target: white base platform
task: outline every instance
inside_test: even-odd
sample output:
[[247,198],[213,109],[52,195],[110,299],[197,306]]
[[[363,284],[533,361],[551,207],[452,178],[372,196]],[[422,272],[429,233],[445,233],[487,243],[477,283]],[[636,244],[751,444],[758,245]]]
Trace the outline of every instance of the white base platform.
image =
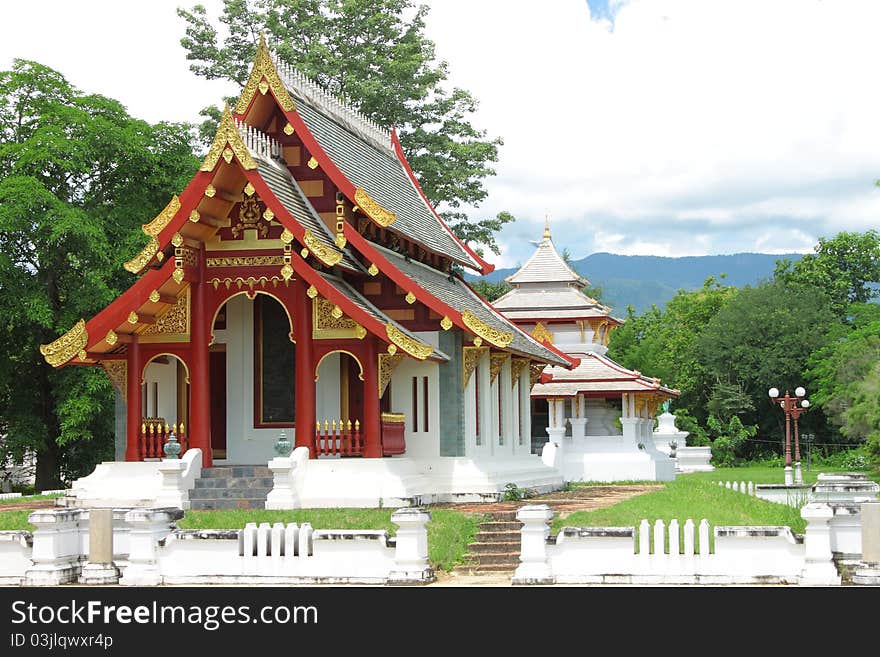
[[270,492],[267,508],[400,507],[437,503],[497,501],[508,483],[540,493],[563,488],[563,478],[556,469],[545,466],[537,455],[530,455],[485,458],[445,457],[434,459],[419,459],[404,457],[373,459],[314,459],[301,461],[293,473],[293,496],[275,500]]
[[648,441],[641,450],[637,445],[621,436],[588,436],[582,439],[565,438],[560,448],[556,449],[552,461],[547,457],[554,447],[545,445],[543,454],[545,463],[552,463],[560,470],[565,481],[577,482],[652,481],[671,481],[675,479],[675,462]]

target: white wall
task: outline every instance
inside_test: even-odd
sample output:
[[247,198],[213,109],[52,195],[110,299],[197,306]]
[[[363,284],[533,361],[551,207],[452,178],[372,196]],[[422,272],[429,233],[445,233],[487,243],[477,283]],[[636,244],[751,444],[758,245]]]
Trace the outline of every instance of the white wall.
[[154,384],[158,384],[158,416],[164,419],[170,425],[186,418],[177,418],[177,366],[178,360],[172,356],[167,356],[168,364],[154,361],[150,362],[144,370],[144,380],[147,391],[147,406],[141,410],[144,417],[153,417],[154,397]]
[[341,418],[340,366],[341,356],[339,352],[333,352],[325,356],[318,367],[318,380],[316,384],[316,419],[323,428],[324,421],[359,419],[363,422],[363,418]]
[[[406,451],[405,455],[410,457],[427,458],[439,457],[439,418],[441,410],[439,404],[439,368],[437,363],[426,361],[417,361],[406,357],[394,371],[390,385],[391,389],[391,411],[395,413],[404,413],[406,417],[405,430]],[[418,426],[413,428],[412,385],[412,377],[417,377]],[[428,376],[428,431],[424,432],[424,410],[425,406],[423,384],[424,376]]]

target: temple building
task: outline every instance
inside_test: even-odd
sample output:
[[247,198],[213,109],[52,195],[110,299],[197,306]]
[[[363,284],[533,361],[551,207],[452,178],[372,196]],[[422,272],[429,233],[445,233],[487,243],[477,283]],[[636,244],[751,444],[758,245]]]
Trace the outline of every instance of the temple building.
[[520,328],[546,344],[552,344],[568,355],[576,366],[572,368],[549,363],[531,391],[532,436],[540,446],[544,462],[560,469],[566,481],[674,480],[675,463],[656,447],[652,434],[658,407],[663,401],[678,396],[678,391],[663,386],[659,380],[625,368],[606,355],[610,332],[623,322],[611,315],[611,310],[581,291],[590,284],[566,263],[554,246],[549,228],[546,224],[544,234],[534,253],[520,269],[505,279],[514,288],[494,302],[493,306]]
[[550,343],[521,329],[474,293],[458,272],[468,269],[485,275],[493,268],[451,232],[424,194],[406,160],[396,133],[383,130],[294,70],[275,61],[262,38],[249,79],[233,109],[226,108],[207,156],[190,182],[143,230],[146,246],[125,267],[139,278],[105,309],[40,350],[50,365],[102,367],[123,399],[125,461],[139,466],[104,465],[104,472],[152,473],[172,432],[183,450],[200,449],[202,466],[266,464],[281,451],[275,447],[283,431],[298,455],[296,506],[374,505],[497,495],[508,482],[548,491],[563,484],[560,473],[531,452],[530,389],[545,369],[559,374],[575,362]]

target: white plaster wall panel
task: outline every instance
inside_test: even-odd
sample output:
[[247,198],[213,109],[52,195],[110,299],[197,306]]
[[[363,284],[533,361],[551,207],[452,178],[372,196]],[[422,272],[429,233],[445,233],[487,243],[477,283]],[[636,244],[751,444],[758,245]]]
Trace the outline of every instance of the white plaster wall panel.
[[[439,458],[439,416],[441,412],[439,404],[439,367],[437,363],[404,358],[392,374],[391,411],[397,413],[404,413],[406,418],[405,429],[406,455],[415,458]],[[417,377],[418,427],[413,427],[413,407],[412,378]],[[425,406],[423,380],[424,376],[428,376],[428,431],[424,432],[424,410]]]

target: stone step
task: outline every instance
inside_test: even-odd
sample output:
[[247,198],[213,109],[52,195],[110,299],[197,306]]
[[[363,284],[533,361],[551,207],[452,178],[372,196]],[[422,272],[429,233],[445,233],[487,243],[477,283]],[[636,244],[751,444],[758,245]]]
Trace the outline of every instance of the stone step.
[[520,561],[519,551],[515,553],[493,553],[465,554],[465,565],[508,565],[514,568],[519,565]]
[[521,543],[517,541],[506,542],[498,541],[492,541],[484,542],[480,541],[469,544],[467,550],[469,555],[476,557],[485,554],[512,554],[519,558]]
[[504,564],[488,564],[484,565],[458,565],[452,571],[459,575],[474,575],[490,573],[510,573],[512,576],[517,567]]
[[484,532],[513,531],[519,532],[522,527],[522,523],[518,521],[488,521],[486,522],[479,523],[479,530]]
[[235,466],[216,466],[201,470],[201,478],[225,478],[248,477],[272,477],[271,469],[264,465],[237,465]]
[[274,481],[272,477],[258,477],[253,477],[220,478],[216,477],[205,479],[196,479],[194,488],[197,490],[221,488],[272,488]]
[[191,500],[191,510],[223,510],[246,509],[265,509],[265,498],[261,499],[251,498],[245,498],[243,499],[222,499],[200,500]]
[[492,542],[503,542],[505,543],[512,542],[518,545],[521,537],[520,531],[509,530],[511,531],[493,531],[489,532],[479,531],[474,536],[475,542],[481,543]]
[[501,522],[519,522],[516,518],[516,509],[511,511],[495,511],[490,513],[492,521]]
[[199,499],[229,499],[262,498],[264,501],[272,488],[208,488],[204,489],[193,490],[190,494],[190,500]]

